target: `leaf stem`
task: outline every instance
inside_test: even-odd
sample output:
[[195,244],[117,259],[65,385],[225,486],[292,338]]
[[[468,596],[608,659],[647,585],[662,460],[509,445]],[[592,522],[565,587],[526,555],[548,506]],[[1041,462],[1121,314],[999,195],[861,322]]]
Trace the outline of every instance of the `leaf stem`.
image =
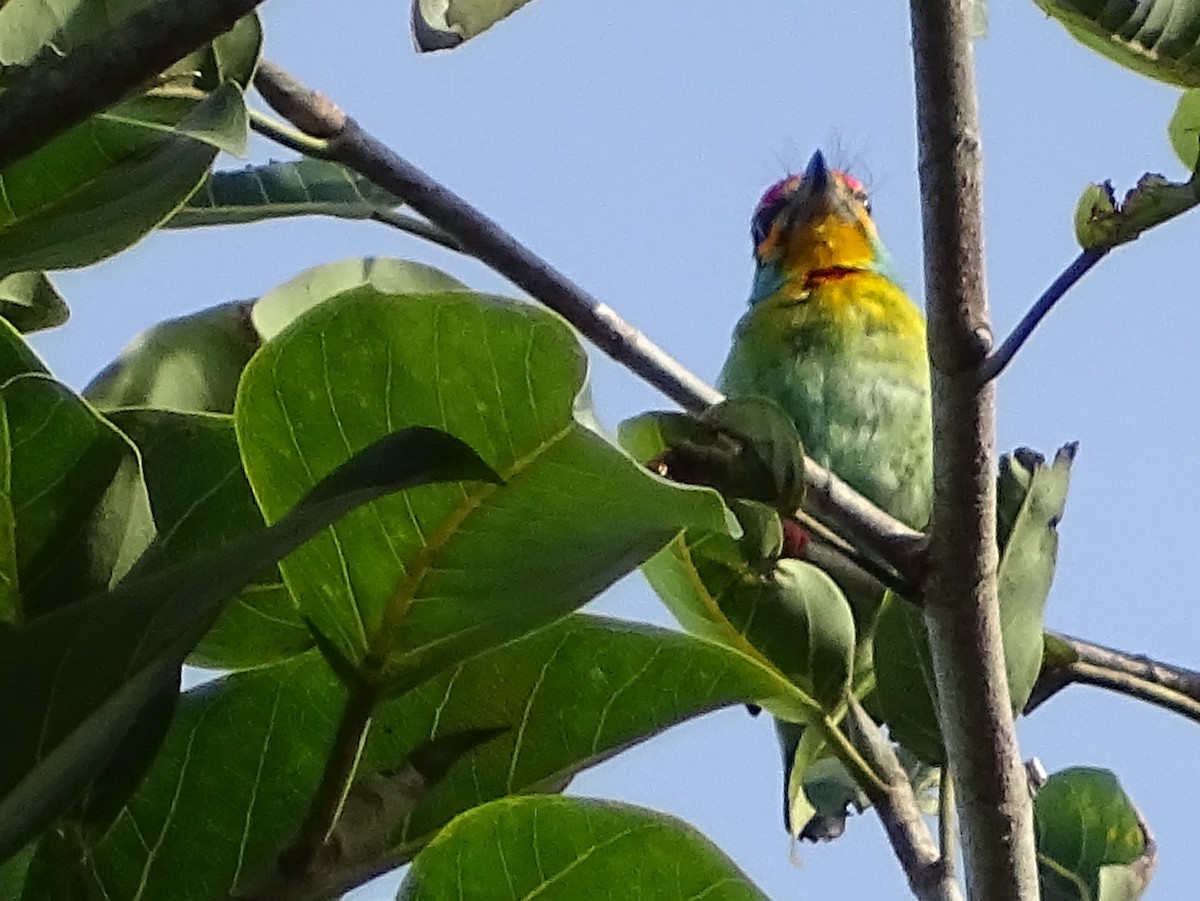
[[318,159],[325,159],[328,151],[328,140],[312,137],[258,110],[248,108],[251,129],[261,135],[299,153]]
[[369,731],[377,695],[376,688],[361,684],[351,688],[332,742],[321,779],[314,794],[308,813],[292,845],[279,856],[279,871],[287,879],[304,879],[313,871],[336,825],[357,770]]

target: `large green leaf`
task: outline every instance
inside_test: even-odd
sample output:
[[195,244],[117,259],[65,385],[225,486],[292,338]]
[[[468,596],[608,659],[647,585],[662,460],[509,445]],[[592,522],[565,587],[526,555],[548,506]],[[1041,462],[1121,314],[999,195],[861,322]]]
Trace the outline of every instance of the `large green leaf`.
[[[207,414],[187,414],[156,410],[128,409],[109,414],[114,424],[133,440],[140,452],[152,510],[160,535],[158,551],[165,562],[176,563],[260,529],[264,523],[243,471],[231,417]],[[190,664],[219,669],[237,669],[275,663],[312,647],[312,639],[276,567],[271,566],[235,594],[190,655]]]
[[1050,901],[1134,901],[1142,895],[1150,880],[1156,859],[1156,846],[1149,838],[1135,807],[1111,772],[1103,769],[1076,767],[1053,774],[1039,790],[1033,802],[1042,900]]
[[465,293],[388,295],[368,285],[321,304],[264,347],[245,369],[234,416],[247,473],[268,521],[280,515],[313,481],[379,435],[405,425],[433,425],[468,440],[506,481],[504,486],[429,486],[361,510],[282,563],[285,581],[306,616],[351,660],[370,659],[396,688],[409,686],[463,658],[555,620],[583,604],[691,524],[714,530],[725,528],[726,508],[711,491],[677,487],[651,475],[573,416],[585,375],[586,357],[568,326],[554,315],[528,304]]
[[200,188],[163,226],[170,228],[186,228],[247,223],[265,220],[310,215],[324,215],[352,219],[370,218],[375,211],[397,207],[401,201],[366,178],[330,161],[304,158],[299,160],[247,166],[243,169],[210,173]]
[[255,303],[252,314],[254,324],[265,341],[273,338],[304,313],[328,299],[346,291],[369,285],[382,294],[412,293],[417,294],[463,290],[467,287],[451,276],[426,264],[390,258],[365,257],[347,259],[310,268],[265,294]]
[[497,896],[500,873],[508,896],[567,901],[629,897],[658,901],[687,901],[701,897],[709,901],[766,898],[726,855],[688,824],[667,815],[615,802],[552,796],[533,796],[495,801],[465,813],[449,824],[414,862],[401,887],[397,901],[491,901]]
[[154,546],[142,558],[137,569],[111,592],[55,610],[16,629],[0,630],[0,685],[22,687],[0,695],[0,821],[0,862],[16,851],[68,806],[105,766],[149,701],[161,696],[164,684],[176,676],[184,657],[211,624],[223,601],[268,567],[353,508],[387,493],[433,480],[494,477],[469,447],[448,435],[429,429],[408,429],[383,438],[334,471],[273,526],[178,565],[159,568]]
[[412,28],[414,40],[418,50],[424,52],[452,48],[486,30],[524,5],[530,0],[412,0]]
[[69,315],[68,305],[43,272],[20,272],[0,278],[0,315],[21,331],[27,333],[57,326],[66,322]]
[[250,318],[251,302],[237,301],[216,306],[191,314],[157,323],[139,335],[102,371],[84,388],[84,397],[100,408],[149,407],[181,411],[231,413],[241,372],[261,343]]
[[1200,4],[1193,0],[1143,0],[1113,3],[1108,0],[1033,0],[1043,11],[1060,22],[1072,36],[1091,49],[1139,73],[1182,87],[1200,87]]
[[[471,659],[377,709],[351,798],[388,796],[390,775],[414,748],[455,735],[502,727],[503,733],[470,753],[469,763],[451,769],[411,814],[400,821],[377,817],[338,827],[337,842],[347,856],[340,862],[345,872],[386,869],[408,860],[451,818],[470,807],[512,793],[542,791],[565,782],[572,774],[680,721],[741,700],[788,694],[789,688],[769,671],[718,646],[662,629],[585,616],[572,616],[553,626]],[[236,674],[183,695],[175,724],[150,773],[112,830],[91,849],[96,877],[110,897],[130,897],[145,877],[144,901],[196,901],[225,895],[237,882],[254,882],[294,832],[321,771],[343,695],[319,656],[308,654],[280,665]],[[153,853],[142,840],[146,833],[160,837]],[[191,877],[185,887],[176,876],[185,870]]]
[[154,537],[154,527],[136,452],[132,444],[69,389],[45,375],[32,373],[11,378],[0,391],[3,408],[3,443],[0,466],[7,489],[0,510],[9,539],[0,543],[0,552],[7,558],[0,569],[4,600],[0,604],[3,619],[27,619],[104,590],[126,573]]

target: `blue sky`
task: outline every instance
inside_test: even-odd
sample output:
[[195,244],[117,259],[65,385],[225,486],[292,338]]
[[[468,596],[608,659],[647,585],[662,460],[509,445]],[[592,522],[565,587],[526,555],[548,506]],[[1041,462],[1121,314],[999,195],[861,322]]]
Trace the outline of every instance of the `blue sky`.
[[[292,0],[265,4],[266,54],[330,96],[395,149],[464,195],[706,378],[716,377],[750,284],[748,218],[762,189],[820,148],[868,183],[880,231],[907,286],[917,295],[923,284],[907,5],[861,0],[809,4],[766,0],[667,2],[540,0],[477,40],[449,53],[419,58],[410,48],[405,4],[367,0],[351,5]],[[1194,552],[1200,481],[1193,477],[1199,387],[1193,363],[1200,305],[1186,267],[1200,229],[1195,213],[1152,233],[1103,262],[1053,313],[999,384],[1001,448],[1025,444],[1050,453],[1065,440],[1081,440],[1047,622],[1054,628],[1180,663],[1196,663],[1197,618],[1183,565]],[[984,145],[989,292],[999,338],[1076,252],[1070,224],[1075,201],[1086,182],[1111,177],[1121,191],[1146,170],[1184,177],[1164,135],[1178,92],[1121,69],[1078,46],[1028,0],[991,4],[989,34],[976,45]],[[770,724],[737,708],[686,724],[579,777],[572,790],[647,805],[684,817],[713,839],[772,897],[905,897],[906,886],[873,815],[861,816],[833,845],[792,849],[780,821],[780,765]],[[59,376],[79,387],[146,324],[221,301],[256,296],[309,266],[350,256],[391,255],[439,264],[480,289],[514,293],[484,267],[378,226],[316,220],[154,236],[110,262],[57,279],[73,308],[72,322],[35,342]],[[1149,897],[1187,897],[1194,888],[1193,809],[1200,794],[1200,770],[1181,763],[1200,733],[1183,719],[1090,689],[1074,688],[1019,725],[1023,751],[1055,769],[1080,763],[1114,768],[1156,832],[1161,860]],[[668,402],[606,359],[596,359],[592,390],[605,425]],[[627,578],[598,603],[606,612],[666,624],[667,616],[642,579]],[[358,900],[391,898],[390,883],[378,883],[357,893]],[[259,144],[254,159],[290,155]]]

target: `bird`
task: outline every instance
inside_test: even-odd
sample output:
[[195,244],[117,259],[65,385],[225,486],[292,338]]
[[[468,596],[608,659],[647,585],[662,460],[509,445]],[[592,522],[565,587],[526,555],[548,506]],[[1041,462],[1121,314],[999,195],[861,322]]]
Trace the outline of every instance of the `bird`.
[[[878,235],[865,186],[852,175],[829,167],[818,149],[802,173],[790,174],[766,189],[752,216],[751,234],[755,267],[748,308],[735,327],[732,345],[717,382],[728,398],[759,396],[775,402],[792,418],[806,454],[889,514],[917,530],[927,526],[932,502],[932,441],[930,380],[924,318],[895,277],[890,258]],[[813,841],[835,838],[845,825],[845,806],[838,802],[810,815],[806,823],[793,822],[790,794],[794,756],[804,726],[776,721],[785,769],[784,823],[790,833]],[[859,637],[854,670],[872,667],[874,622],[884,596],[883,586],[852,566],[831,574],[850,601]]]
[[755,267],[748,308],[735,327],[732,346],[717,383],[728,397],[759,396],[774,401],[794,420],[806,454],[889,514],[917,530],[927,526],[932,498],[931,398],[925,323],[920,311],[895,278],[890,259],[873,222],[869,197],[862,183],[852,175],[829,167],[818,149],[802,173],[788,175],[766,190],[753,213],[751,229]]

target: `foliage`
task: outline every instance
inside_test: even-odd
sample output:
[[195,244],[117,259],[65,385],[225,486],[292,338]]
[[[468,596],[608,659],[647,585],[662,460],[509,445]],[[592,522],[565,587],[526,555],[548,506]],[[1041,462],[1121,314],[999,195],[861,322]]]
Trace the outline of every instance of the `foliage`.
[[[749,398],[715,406],[702,416],[651,412],[622,425],[620,446],[601,433],[588,406],[586,354],[568,323],[529,302],[480,293],[422,262],[363,258],[313,268],[257,299],[213,307],[154,325],[79,394],[53,378],[22,334],[64,324],[68,308],[45,272],[89,265],[125,250],[153,229],[232,225],[308,214],[381,221],[454,247],[438,226],[395,211],[402,201],[362,174],[317,157],[214,172],[218,151],[244,152],[253,116],[245,102],[263,39],[254,15],[122,99],[0,171],[0,682],[0,897],[214,900],[304,879],[329,896],[411,860],[402,899],[487,898],[502,871],[512,892],[557,897],[762,898],[742,872],[684,822],[614,802],[557,796],[574,774],[687,719],[726,705],[753,704],[779,719],[788,821],[795,837],[836,839],[849,811],[880,802],[879,776],[861,756],[843,718],[860,701],[893,743],[918,794],[927,794],[944,762],[932,663],[916,587],[860,594],[806,557],[805,464],[794,425],[774,404]],[[1043,626],[1074,446],[1048,462],[1025,448],[1003,458],[999,482],[1001,624],[1014,711],[1024,708],[1051,662]],[[1043,898],[1134,899],[1145,889],[1156,851],[1146,827],[1111,773],[1073,769],[1052,776],[1035,800]],[[1187,0],[1132,5],[1036,0],[1082,41],[1135,70],[1195,88],[1200,6]],[[138,4],[0,2],[0,90],[45,58],[110,34]],[[1107,184],[1086,190],[1075,223],[1082,246],[1103,252],[1197,203],[1195,187],[1148,178],[1119,205]],[[524,5],[523,0],[412,0],[412,28],[421,51],[460,45]],[[603,589],[639,566],[687,634],[577,613]],[[1169,133],[1177,155],[1196,168],[1197,99],[1184,93]],[[180,693],[184,663],[221,671],[211,683]],[[866,553],[864,579],[900,578]]]

